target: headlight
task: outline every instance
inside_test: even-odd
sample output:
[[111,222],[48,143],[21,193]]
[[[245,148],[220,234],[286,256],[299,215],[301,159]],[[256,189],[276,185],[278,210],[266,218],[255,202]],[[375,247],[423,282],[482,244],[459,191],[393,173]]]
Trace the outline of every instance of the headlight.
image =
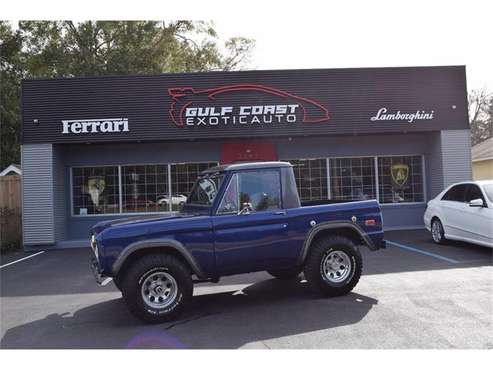
[[97,260],[99,260],[98,253],[98,249],[95,235],[93,234],[92,233],[90,241],[91,249],[92,249],[95,256]]

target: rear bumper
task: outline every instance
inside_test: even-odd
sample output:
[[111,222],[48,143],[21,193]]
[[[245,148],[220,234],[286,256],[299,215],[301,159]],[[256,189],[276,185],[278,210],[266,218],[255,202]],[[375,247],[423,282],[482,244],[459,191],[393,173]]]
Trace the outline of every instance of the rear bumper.
[[108,283],[112,281],[112,278],[104,275],[101,271],[98,262],[94,256],[92,256],[90,262],[91,269],[94,277],[98,285],[103,286],[107,285]]
[[382,232],[377,232],[379,233],[367,234],[363,233],[362,238],[368,248],[373,251],[376,251],[380,249],[385,249],[386,247],[386,242],[384,239],[384,233]]
[[375,242],[369,238],[366,241],[365,239],[366,245],[371,251],[376,251],[380,249],[384,249],[388,246],[386,246],[386,241],[384,240],[380,240],[382,241]]

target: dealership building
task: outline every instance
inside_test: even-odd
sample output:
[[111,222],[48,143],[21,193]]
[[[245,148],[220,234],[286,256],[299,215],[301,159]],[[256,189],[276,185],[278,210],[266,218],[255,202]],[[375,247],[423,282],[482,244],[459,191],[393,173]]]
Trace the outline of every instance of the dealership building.
[[86,245],[90,227],[99,221],[136,215],[172,212],[179,209],[199,172],[215,164],[241,161],[284,160],[293,164],[301,201],[325,199],[336,201],[378,199],[382,207],[386,229],[421,228],[426,202],[451,183],[471,179],[471,155],[467,109],[465,66],[435,67],[281,70],[96,77],[32,80],[22,81],[22,100],[23,239],[25,247]]

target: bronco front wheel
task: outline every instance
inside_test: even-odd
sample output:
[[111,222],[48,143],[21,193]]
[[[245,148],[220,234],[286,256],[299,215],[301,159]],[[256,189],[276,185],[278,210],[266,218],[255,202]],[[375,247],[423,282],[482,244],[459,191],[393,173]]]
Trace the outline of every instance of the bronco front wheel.
[[153,323],[163,322],[171,320],[177,317],[191,299],[193,292],[193,285],[190,272],[187,267],[180,260],[173,256],[162,254],[153,254],[144,256],[135,262],[126,272],[122,280],[122,293],[127,306],[130,312],[140,319],[146,322]]
[[315,242],[311,249],[306,261],[304,272],[310,287],[315,291],[330,296],[340,296],[348,293],[355,287],[359,280],[362,272],[362,258],[360,252],[348,238],[337,236],[330,236],[332,237],[323,238]]

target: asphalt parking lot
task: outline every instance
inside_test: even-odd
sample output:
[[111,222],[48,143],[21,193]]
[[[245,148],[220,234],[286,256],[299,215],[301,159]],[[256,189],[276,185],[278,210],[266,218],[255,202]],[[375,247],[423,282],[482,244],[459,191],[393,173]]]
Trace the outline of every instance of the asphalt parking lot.
[[6,264],[30,254],[13,255],[2,258],[0,276],[1,348],[356,348],[360,349],[383,348],[493,348],[493,286],[492,249],[461,243],[436,246],[424,230],[387,232],[386,239],[393,242],[386,250],[375,252],[363,250],[364,274],[352,293],[343,297],[324,299],[313,297],[302,280],[295,282],[277,281],[264,272],[224,278],[217,284],[196,284],[192,308],[178,321],[157,325],[143,325],[128,313],[118,292],[112,283],[102,288],[95,284],[88,265],[89,249],[78,249],[49,251],[11,265]]

